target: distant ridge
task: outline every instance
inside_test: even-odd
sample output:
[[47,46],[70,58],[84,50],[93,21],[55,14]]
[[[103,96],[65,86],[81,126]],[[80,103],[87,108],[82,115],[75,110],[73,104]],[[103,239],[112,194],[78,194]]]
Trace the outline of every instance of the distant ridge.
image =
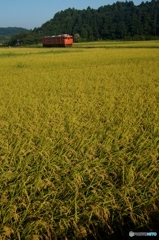
[[0,27],[0,36],[9,37],[14,36],[12,35],[19,34],[20,32],[24,32],[29,30],[24,28],[18,27],[9,27],[3,28],[5,27]]
[[87,9],[79,10],[72,8],[67,9],[56,13],[53,18],[46,22],[40,27],[24,32],[13,35],[7,45],[13,46],[17,44],[17,42],[21,45],[37,44],[41,43],[41,38],[45,36],[62,34],[66,33],[74,36],[74,40],[78,42],[81,41],[109,40],[152,40],[159,39],[159,0],[151,0],[151,2],[142,2],[140,5],[136,6],[133,1],[117,2],[110,5],[101,6],[97,9],[93,9],[89,7]]

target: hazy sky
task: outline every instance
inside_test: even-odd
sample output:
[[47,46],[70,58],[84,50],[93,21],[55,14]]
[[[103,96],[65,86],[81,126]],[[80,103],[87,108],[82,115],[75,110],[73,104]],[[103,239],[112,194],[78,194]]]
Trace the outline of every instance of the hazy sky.
[[[116,2],[117,1],[111,0],[57,0],[0,0],[0,27],[23,27],[28,29],[32,29],[36,27],[39,27],[44,23],[52,18],[56,12],[69,8],[81,9],[85,9],[89,6],[92,8],[97,9],[101,6],[102,6]],[[133,4],[138,5],[143,1],[141,0],[135,0]],[[125,0],[121,1],[125,3]]]

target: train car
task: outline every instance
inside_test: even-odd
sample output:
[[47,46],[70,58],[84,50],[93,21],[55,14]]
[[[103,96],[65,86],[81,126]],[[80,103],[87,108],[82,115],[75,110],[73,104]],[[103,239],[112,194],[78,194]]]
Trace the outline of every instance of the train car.
[[42,38],[42,43],[43,47],[71,47],[73,44],[73,37],[71,35],[67,34],[62,34],[64,35],[56,35],[50,36],[46,36]]

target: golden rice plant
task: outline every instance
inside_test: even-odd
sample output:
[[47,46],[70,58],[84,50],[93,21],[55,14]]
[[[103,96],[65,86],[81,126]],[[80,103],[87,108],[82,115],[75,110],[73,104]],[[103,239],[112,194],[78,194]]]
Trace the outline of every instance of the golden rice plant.
[[80,48],[76,45],[71,49],[16,48],[0,49],[0,197],[0,239],[26,239],[30,240],[47,239],[107,239],[117,233],[128,234],[129,228],[137,229],[142,226],[145,230],[157,227],[152,222],[157,224],[159,213],[159,85],[159,48],[101,48],[97,44],[96,48]]

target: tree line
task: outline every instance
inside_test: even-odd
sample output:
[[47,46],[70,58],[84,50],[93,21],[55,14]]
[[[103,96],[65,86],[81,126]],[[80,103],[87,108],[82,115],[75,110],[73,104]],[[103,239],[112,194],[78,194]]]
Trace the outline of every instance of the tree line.
[[17,27],[0,27],[0,45],[3,44],[7,43],[11,37],[15,35],[21,33],[19,32],[23,32],[28,31],[28,29]]
[[79,10],[72,8],[67,9],[56,13],[53,18],[45,23],[40,27],[32,30],[15,35],[12,37],[8,44],[13,45],[17,43],[24,44],[29,44],[40,43],[43,36],[51,35],[55,35],[67,33],[72,35],[75,37],[75,41],[83,41],[106,40],[140,40],[159,39],[159,0],[153,0],[150,2],[143,2],[137,6],[134,5],[133,1],[117,2],[110,5],[101,6],[96,10],[89,7],[84,10]]
[[17,27],[5,27],[7,28],[3,27],[0,27],[0,36],[3,37],[9,37],[19,33],[22,32],[28,31],[28,29]]

